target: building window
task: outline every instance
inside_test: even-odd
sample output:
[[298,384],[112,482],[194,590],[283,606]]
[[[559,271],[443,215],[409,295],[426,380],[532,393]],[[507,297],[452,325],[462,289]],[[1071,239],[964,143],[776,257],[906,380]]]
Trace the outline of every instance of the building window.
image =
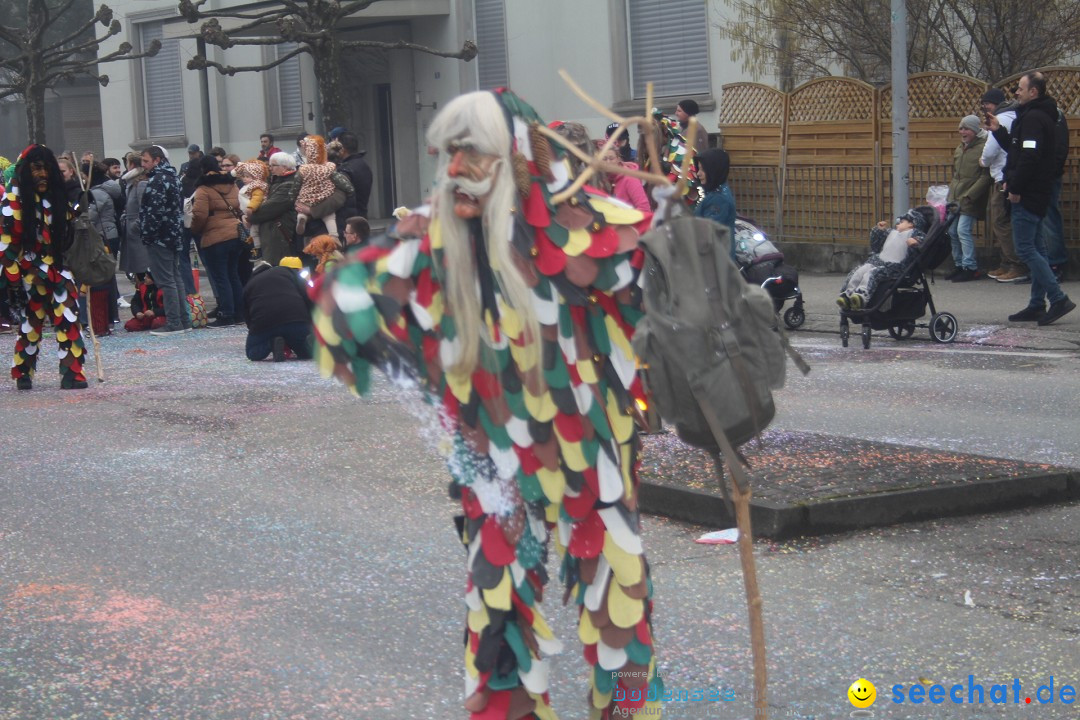
[[706,4],[703,0],[626,0],[632,98],[645,98],[647,82],[653,82],[655,97],[667,97],[710,94],[711,90],[709,71],[708,42],[708,27]]
[[[278,128],[297,127],[303,127],[303,107],[301,87],[301,76],[300,57],[296,56],[275,67],[277,78],[277,95],[276,122],[274,126]],[[274,47],[273,59],[279,59],[296,50],[297,43],[282,43]]]
[[475,0],[476,41],[480,50],[477,60],[478,84],[479,89],[490,89],[509,85],[505,20],[505,7],[504,0]]
[[179,39],[163,37],[163,22],[147,22],[138,25],[140,48],[147,48],[154,39],[161,41],[161,50],[156,56],[141,58],[142,95],[144,103],[145,132],[147,139],[185,135],[184,109],[179,46]]

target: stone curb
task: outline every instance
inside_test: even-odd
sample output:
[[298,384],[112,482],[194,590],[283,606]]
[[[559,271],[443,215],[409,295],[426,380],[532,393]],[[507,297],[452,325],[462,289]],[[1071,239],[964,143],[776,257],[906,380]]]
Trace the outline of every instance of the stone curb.
[[[936,518],[1009,510],[1027,506],[1080,500],[1080,470],[1063,469],[1059,471],[941,486],[936,486],[832,499],[804,504],[751,499],[751,520],[755,536],[781,540],[794,537],[826,534]],[[640,506],[643,511],[716,529],[735,526],[721,495],[642,481],[639,491]]]

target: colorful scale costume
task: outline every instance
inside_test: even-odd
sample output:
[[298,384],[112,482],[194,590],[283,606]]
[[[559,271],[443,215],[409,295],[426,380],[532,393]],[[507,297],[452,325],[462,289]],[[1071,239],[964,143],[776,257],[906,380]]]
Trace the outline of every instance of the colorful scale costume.
[[[662,168],[673,185],[684,175],[684,162],[687,151],[687,141],[677,120],[654,109],[653,117],[659,128],[660,146],[658,150],[661,160]],[[688,174],[683,192],[683,200],[689,207],[693,207],[699,203],[702,197],[697,169],[692,165],[688,170]]]
[[462,377],[449,368],[458,332],[442,279],[448,271],[438,213],[424,206],[401,221],[384,238],[326,276],[315,315],[321,368],[362,393],[367,389],[371,361],[382,365],[387,344],[408,357],[455,438],[449,464],[452,494],[465,510],[456,523],[467,554],[466,706],[473,720],[503,718],[556,718],[548,699],[548,657],[562,648],[541,613],[549,530],[554,533],[566,595],[579,606],[579,636],[591,667],[590,717],[609,719],[648,707],[656,718],[663,689],[653,650],[651,582],[639,532],[637,400],[643,396],[629,339],[640,316],[637,239],[650,217],[606,196],[583,192],[555,207],[550,197],[569,183],[562,151],[551,146],[533,127],[540,121],[531,108],[507,90],[495,94],[512,123],[515,207],[510,218],[513,261],[530,288],[540,330],[540,352],[530,354],[523,322],[501,293],[497,265],[487,254],[479,220],[468,220],[487,335],[476,371]]
[[[62,388],[85,387],[82,362],[85,351],[78,319],[78,292],[71,273],[63,267],[58,245],[59,239],[52,236],[53,212],[69,213],[66,203],[58,209],[34,189],[20,193],[19,173],[7,187],[0,205],[0,265],[0,290],[21,284],[26,293],[25,311],[19,331],[11,373],[12,377],[22,383],[32,379],[36,368],[42,331],[46,318],[50,320],[56,332]],[[19,165],[39,160],[45,149],[40,146],[30,146],[20,156]],[[27,212],[35,213],[36,221],[31,232],[24,231],[24,220]],[[60,181],[58,169],[50,184]],[[48,151],[47,158],[55,165],[53,155]]]

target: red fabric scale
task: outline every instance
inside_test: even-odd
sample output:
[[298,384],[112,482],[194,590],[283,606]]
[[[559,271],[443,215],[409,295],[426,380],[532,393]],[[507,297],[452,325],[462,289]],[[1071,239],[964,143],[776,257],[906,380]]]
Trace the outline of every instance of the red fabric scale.
[[522,471],[526,475],[533,475],[543,466],[541,461],[537,458],[531,447],[527,448],[518,447],[515,443],[514,450],[518,456]]
[[592,558],[598,556],[603,550],[605,527],[602,519],[594,509],[582,521],[573,523],[571,530],[571,535],[567,550],[573,557],[582,558]]
[[594,509],[597,498],[596,494],[588,485],[584,485],[576,498],[569,495],[564,495],[563,500],[563,505],[568,515],[572,518],[577,519],[584,518]]
[[482,368],[479,368],[474,371],[472,378],[473,387],[481,398],[485,398],[489,399],[502,395],[502,389],[498,377],[493,373],[488,372]]
[[597,666],[598,664],[597,647],[595,643],[585,645],[583,649],[583,657],[590,666]]
[[524,622],[523,624],[527,627],[531,627],[534,620],[534,611],[524,603],[516,591],[511,594],[511,600],[513,605],[517,610],[519,615]]
[[534,232],[535,240],[535,248],[538,253],[535,259],[536,266],[545,276],[553,276],[559,274],[566,266],[566,254],[554,244],[542,229],[538,228]]
[[563,440],[573,443],[579,442],[584,436],[584,432],[580,415],[568,415],[561,412],[557,412],[554,419],[554,422],[559,435]]
[[591,242],[589,247],[584,250],[584,254],[590,257],[597,258],[604,258],[612,256],[615,252],[619,244],[619,240],[616,230],[610,226],[606,226],[598,231],[591,234]]
[[463,510],[468,518],[473,519],[479,518],[484,516],[484,512],[478,499],[474,493],[469,488],[465,487],[462,490],[462,496],[461,501]]
[[530,225],[536,228],[544,228],[549,226],[551,221],[551,213],[544,198],[541,187],[538,183],[533,182],[528,196],[525,200],[524,206],[525,218]]
[[426,308],[431,307],[434,295],[438,288],[431,278],[431,268],[424,268],[417,277],[415,285],[416,301],[421,307]]
[[494,565],[500,567],[506,566],[513,562],[516,556],[516,548],[507,541],[504,533],[495,515],[489,515],[481,528],[481,548],[486,558]]

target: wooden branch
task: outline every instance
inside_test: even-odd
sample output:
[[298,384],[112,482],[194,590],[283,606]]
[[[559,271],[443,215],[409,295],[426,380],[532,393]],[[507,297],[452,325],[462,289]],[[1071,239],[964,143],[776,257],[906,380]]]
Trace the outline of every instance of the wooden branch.
[[[659,156],[659,150],[656,144],[656,132],[658,126],[653,115],[653,85],[651,81],[646,84],[646,115],[649,119],[649,131],[646,135],[646,143],[649,154],[649,160],[653,167],[653,172],[659,175],[663,175],[661,162]],[[668,182],[665,176],[665,184]]]
[[240,67],[228,66],[207,59],[201,55],[197,55],[190,60],[187,65],[188,69],[196,70],[206,68],[215,68],[220,74],[231,76],[241,72],[258,72],[274,68],[292,58],[304,53],[310,53],[310,48],[304,45],[272,62],[257,66],[244,66]]
[[465,41],[461,50],[455,51],[445,51],[405,41],[388,42],[359,40],[352,41],[342,41],[338,44],[343,49],[376,48],[388,50],[413,50],[436,56],[463,60],[467,62],[472,60],[478,53],[478,49],[475,43],[469,39]]
[[[614,112],[587,94],[573,79],[565,69],[559,69],[558,73],[563,80],[579,98],[599,113],[615,122],[624,123],[625,119]],[[648,108],[646,115],[652,110]]]
[[189,0],[181,0],[178,9],[181,15],[188,23],[193,24],[202,20],[221,17],[244,20],[260,20],[277,15],[284,16],[290,14],[291,10],[284,10],[278,7],[257,12],[244,12],[236,10],[200,10],[205,1],[193,2]]
[[605,144],[597,154],[592,156],[586,154],[560,134],[541,124],[537,124],[536,129],[542,134],[556,142],[565,148],[572,154],[586,164],[586,168],[582,171],[569,187],[552,196],[551,200],[552,204],[556,205],[566,201],[580,190],[597,170],[616,173],[655,183],[668,184],[666,177],[603,162],[600,158],[607,150],[612,148],[618,137],[618,133],[613,133]]

